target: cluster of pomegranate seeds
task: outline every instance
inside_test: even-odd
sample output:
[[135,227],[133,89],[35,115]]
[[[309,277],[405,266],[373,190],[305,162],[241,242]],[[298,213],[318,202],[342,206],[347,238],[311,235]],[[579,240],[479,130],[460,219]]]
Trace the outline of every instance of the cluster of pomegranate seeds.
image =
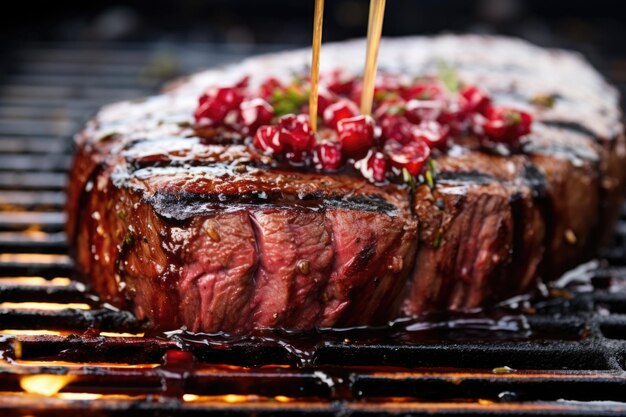
[[497,141],[510,142],[517,140],[520,137],[530,133],[531,129],[532,117],[527,113],[504,108],[490,107],[485,110],[484,115],[486,119],[482,126],[486,135]]
[[469,136],[477,138],[486,146],[493,142],[515,147],[520,138],[531,132],[532,117],[528,112],[496,105],[485,91],[475,86],[446,82],[450,75],[409,80],[400,75],[382,74],[376,87],[373,116],[361,115],[357,104],[361,91],[361,80],[344,76],[339,70],[322,76],[318,102],[319,132],[313,134],[308,117],[308,88],[306,80],[299,79],[287,85],[271,77],[253,91],[245,79],[233,86],[211,89],[201,96],[194,116],[198,126],[226,127],[252,138],[253,145],[261,151],[294,166],[309,167],[322,171],[335,172],[351,163],[364,176],[374,183],[384,183],[395,178],[422,175],[432,153],[443,152],[453,140]]
[[307,116],[303,115],[294,115],[291,114],[280,117],[276,125],[268,125],[262,126],[257,130],[253,140],[254,145],[261,150],[269,154],[276,155],[284,155],[288,160],[296,165],[304,164],[316,145],[316,139],[310,127]]
[[274,108],[262,97],[248,97],[247,90],[247,78],[234,86],[209,89],[198,99],[198,106],[194,113],[194,118],[198,127],[208,127],[229,126],[247,135],[254,134],[259,127],[271,123],[274,117]]
[[229,112],[236,110],[243,101],[243,96],[237,88],[224,87],[208,91],[199,98],[199,104],[194,114],[194,116],[197,122],[203,122],[211,124],[219,124],[224,121]]

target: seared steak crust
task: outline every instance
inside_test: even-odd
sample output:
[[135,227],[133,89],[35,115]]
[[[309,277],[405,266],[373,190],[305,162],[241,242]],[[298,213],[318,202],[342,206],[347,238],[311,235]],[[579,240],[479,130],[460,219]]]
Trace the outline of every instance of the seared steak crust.
[[[107,301],[130,308],[161,330],[184,326],[195,331],[243,332],[262,327],[304,328],[378,324],[402,315],[418,315],[432,310],[475,308],[528,290],[540,279],[552,279],[594,254],[597,247],[607,241],[621,204],[626,178],[626,145],[616,93],[584,61],[570,53],[543,50],[518,41],[496,37],[448,37],[412,38],[382,42],[380,62],[384,69],[415,74],[430,73],[442,59],[457,67],[461,79],[488,89],[496,101],[524,107],[534,114],[533,132],[511,153],[480,148],[472,137],[459,140],[448,152],[436,155],[436,187],[419,186],[414,194],[402,184],[378,187],[349,174],[326,175],[285,170],[244,144],[208,143],[188,126],[197,96],[208,84],[228,84],[249,73],[258,82],[265,67],[278,77],[302,70],[308,59],[307,50],[252,59],[234,67],[202,73],[170,87],[168,93],[139,102],[120,103],[104,109],[77,137],[77,153],[71,173],[67,228],[79,270]],[[340,67],[358,72],[353,54],[364,49],[352,43],[325,46],[323,61],[329,68]],[[538,94],[555,98],[555,106],[545,107],[531,104]]]

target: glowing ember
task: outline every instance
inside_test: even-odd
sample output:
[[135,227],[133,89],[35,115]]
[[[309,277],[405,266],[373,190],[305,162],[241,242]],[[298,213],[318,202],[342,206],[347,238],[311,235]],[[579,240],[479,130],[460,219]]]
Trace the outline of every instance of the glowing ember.
[[[140,364],[123,364],[107,362],[90,362],[89,365],[92,369],[98,369],[104,371],[112,369],[153,369],[162,365],[154,363]],[[60,366],[68,368],[81,368],[85,366],[84,363],[80,363],[61,361],[16,360],[15,363],[21,366],[28,367],[55,366]]]
[[238,395],[230,394],[228,395],[224,395],[223,398],[225,402],[232,403],[237,403],[246,402],[251,400],[251,396],[245,395]]
[[70,400],[89,401],[98,399],[103,397],[103,395],[101,394],[89,393],[60,393],[59,392],[58,397],[65,400]]
[[0,335],[26,336],[59,336],[63,334],[59,331],[41,330],[27,330],[9,329],[0,330]]
[[100,332],[99,334],[100,336],[109,337],[143,337],[144,333],[133,334],[131,333],[125,333],[105,332]]
[[57,277],[52,279],[48,279],[41,277],[0,277],[0,281],[3,284],[17,285],[32,286],[69,286],[72,282],[69,278],[61,277]]
[[91,308],[88,304],[80,303],[51,303],[29,302],[19,303],[5,302],[0,304],[0,308],[13,309],[41,310],[52,311],[58,311],[67,309],[71,309],[90,310]]
[[288,402],[292,401],[292,398],[284,396],[278,395],[280,396],[275,396],[274,399],[279,402]]
[[33,240],[41,241],[45,241],[50,238],[50,234],[42,231],[42,230],[35,228],[30,228],[23,233]]
[[[207,395],[185,394],[182,397],[185,402],[215,403],[246,403],[269,402],[272,400],[267,397],[263,397],[256,395],[238,395],[234,394],[222,395]],[[279,397],[284,399],[280,402],[292,401],[287,397]]]
[[50,397],[56,394],[67,385],[73,381],[75,377],[70,375],[51,375],[42,374],[38,375],[33,375],[23,376],[20,380],[20,385],[23,390],[29,393]]
[[19,253],[4,253],[0,255],[0,262],[30,263],[54,263],[71,264],[71,260],[69,256],[65,255],[53,254],[41,254]]

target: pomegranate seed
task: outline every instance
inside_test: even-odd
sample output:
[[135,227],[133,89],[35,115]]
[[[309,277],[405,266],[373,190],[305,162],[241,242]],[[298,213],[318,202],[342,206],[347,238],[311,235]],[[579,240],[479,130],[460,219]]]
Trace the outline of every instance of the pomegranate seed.
[[430,149],[424,141],[416,140],[404,145],[396,141],[391,141],[387,142],[385,149],[392,165],[401,169],[405,168],[411,175],[416,176],[421,172],[430,155]]
[[226,87],[228,88],[220,88],[217,90],[216,99],[220,101],[222,104],[230,109],[236,108],[242,101],[243,97],[238,89],[234,88]]
[[312,150],[315,144],[315,137],[308,122],[308,118],[304,115],[297,115],[290,114],[282,117],[277,121],[280,129],[280,141],[284,144],[289,145],[292,150],[296,153],[306,152]]
[[287,114],[283,116],[281,116],[278,120],[278,126],[285,129],[289,130],[293,130],[294,129],[303,121],[301,115],[298,116],[294,114]]
[[331,93],[323,91],[319,91],[321,92],[318,95],[318,116],[323,117],[324,113],[325,110],[331,105],[336,102],[336,100],[332,95]]
[[479,113],[484,114],[486,110],[490,107],[491,101],[486,92],[479,88],[474,86],[467,86],[462,89],[459,96],[460,100],[460,105],[463,112],[467,114],[478,112]]
[[223,122],[229,112],[238,108],[243,99],[243,97],[237,89],[230,87],[224,87],[208,92],[202,95],[199,100],[199,105],[194,114],[196,122],[207,121],[213,124],[218,124]]
[[243,101],[240,106],[240,122],[246,127],[251,130],[255,129],[262,125],[270,123],[274,115],[273,107],[266,101],[260,98]]
[[388,115],[381,118],[379,122],[383,139],[388,140],[394,140],[404,144],[412,138],[412,125],[405,117],[396,115]]
[[412,123],[418,124],[424,121],[437,120],[443,109],[444,104],[440,101],[428,100],[411,100],[406,103],[405,117]]
[[406,100],[416,99],[423,100],[427,100],[444,99],[446,96],[446,89],[437,81],[425,81],[406,87],[400,88],[399,92],[400,96]]
[[315,148],[315,157],[317,168],[327,171],[336,171],[341,167],[343,160],[343,156],[341,146],[339,143],[327,143],[318,144]]
[[283,152],[284,148],[283,144],[280,139],[280,134],[279,129],[275,126],[262,126],[257,129],[253,142],[256,147],[267,153],[272,154],[279,154]]
[[328,90],[338,95],[342,95],[347,96],[352,92],[355,82],[355,78],[344,76],[340,70],[337,70],[332,72],[329,76],[329,80],[327,84]]
[[350,118],[355,116],[358,114],[359,110],[353,102],[346,100],[342,100],[330,105],[324,110],[323,114],[323,118],[325,125],[333,129],[337,129],[337,125],[340,120]]
[[312,133],[308,133],[297,131],[289,131],[287,132],[283,130],[281,133],[281,140],[285,143],[289,144],[292,150],[299,152],[305,152],[310,151],[314,148],[315,142],[315,138]]
[[359,82],[355,82],[352,90],[348,96],[348,99],[354,103],[360,103],[361,99],[362,91],[363,87],[362,82],[358,81]]
[[436,121],[430,120],[432,121],[424,121],[414,128],[412,132],[414,140],[423,141],[431,147],[438,147],[446,143],[449,136],[450,129],[446,126],[443,126]]
[[385,182],[388,168],[388,163],[383,153],[378,151],[371,151],[367,158],[365,166],[367,171],[363,173],[366,178],[376,183],[381,183]]
[[451,134],[456,135],[460,134],[466,131],[469,125],[468,120],[468,114],[461,109],[458,103],[452,102],[445,108],[437,119],[438,122],[443,125],[448,126]]
[[261,85],[259,89],[260,96],[265,99],[267,99],[272,96],[273,92],[277,89],[282,87],[280,81],[275,78],[269,78],[264,81]]
[[371,117],[361,115],[345,119],[339,121],[337,127],[338,135],[342,145],[344,152],[347,156],[355,159],[359,159],[366,155],[367,151],[372,147],[374,139],[374,122]]
[[244,89],[248,87],[249,86],[250,76],[246,75],[239,81],[235,84],[235,87],[239,89]]
[[517,140],[522,136],[531,132],[532,116],[527,112],[501,107],[491,106],[486,110],[485,115],[486,119],[482,127],[486,135],[495,141],[512,142]]

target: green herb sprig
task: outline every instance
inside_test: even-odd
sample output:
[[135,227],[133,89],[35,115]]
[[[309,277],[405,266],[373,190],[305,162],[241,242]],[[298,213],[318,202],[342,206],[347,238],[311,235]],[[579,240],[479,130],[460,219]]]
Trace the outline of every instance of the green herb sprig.
[[291,85],[285,88],[277,88],[271,93],[270,102],[274,109],[274,113],[277,118],[287,114],[294,113],[298,113],[302,107],[308,102],[309,96],[309,91],[301,88],[295,85]]
[[440,61],[438,64],[438,76],[441,81],[451,93],[458,93],[460,89],[461,85],[458,74],[457,70],[444,61]]

